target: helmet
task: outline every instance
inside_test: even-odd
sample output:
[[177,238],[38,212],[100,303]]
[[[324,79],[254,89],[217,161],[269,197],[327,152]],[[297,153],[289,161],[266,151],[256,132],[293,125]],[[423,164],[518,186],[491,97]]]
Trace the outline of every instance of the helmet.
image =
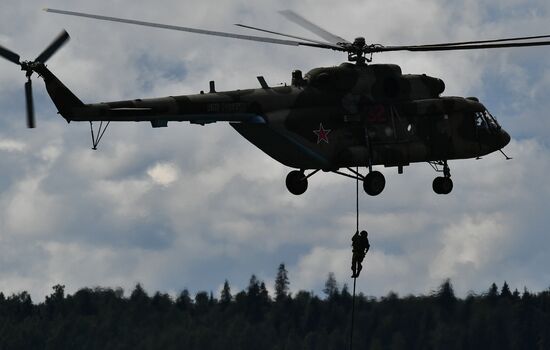
[[368,232],[364,230],[360,232],[360,236],[366,236],[364,237],[368,236]]

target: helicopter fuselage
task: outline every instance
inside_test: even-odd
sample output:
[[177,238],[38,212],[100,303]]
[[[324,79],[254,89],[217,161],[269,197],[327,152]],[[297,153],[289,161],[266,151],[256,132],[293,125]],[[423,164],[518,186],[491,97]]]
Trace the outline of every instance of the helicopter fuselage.
[[150,121],[154,127],[166,126],[169,121],[186,121],[202,125],[225,120],[248,140],[273,158],[285,165],[293,168],[333,170],[339,168],[371,165],[402,166],[417,162],[472,158],[481,156],[501,149],[509,142],[509,136],[476,98],[439,97],[444,88],[443,81],[424,75],[402,75],[397,65],[356,65],[345,63],[338,67],[316,68],[302,78],[300,72],[293,72],[293,85],[221,92],[213,91],[201,94],[148,99],[141,99],[72,106],[63,97],[53,74],[42,73],[49,91],[61,114],[69,121]]

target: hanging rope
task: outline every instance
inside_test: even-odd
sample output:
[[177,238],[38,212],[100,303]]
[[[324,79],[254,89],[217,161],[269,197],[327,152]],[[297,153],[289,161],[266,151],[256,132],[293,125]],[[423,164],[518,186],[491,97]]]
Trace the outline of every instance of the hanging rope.
[[[354,320],[355,298],[356,285],[356,281],[357,277],[354,277],[352,300],[352,312],[351,319],[350,342],[350,350],[354,349],[353,348],[353,342]],[[359,178],[357,175],[356,182],[356,232],[358,232],[359,224]],[[358,167],[356,167],[356,175],[358,172]]]
[[351,326],[350,335],[350,350],[354,349],[353,348],[353,341],[354,321],[354,317],[355,299],[356,279],[355,277],[354,279],[353,287],[352,306]]
[[[356,230],[358,233],[359,223],[359,177],[357,177],[356,180]],[[358,167],[356,167],[356,173],[358,173]]]

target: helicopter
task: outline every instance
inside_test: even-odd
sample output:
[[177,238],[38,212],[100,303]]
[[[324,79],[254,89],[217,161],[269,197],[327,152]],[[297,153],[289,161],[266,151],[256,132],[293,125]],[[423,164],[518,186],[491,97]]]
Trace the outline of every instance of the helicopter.
[[[324,40],[310,39],[237,23],[241,27],[286,38],[245,35],[46,8],[45,12],[194,33],[283,45],[311,47],[346,52],[349,60],[335,67],[317,67],[304,74],[299,69],[292,72],[290,85],[271,87],[261,75],[257,77],[261,88],[217,92],[214,81],[210,81],[209,91],[197,94],[85,104],[46,67],[45,62],[70,39],[65,30],[33,61],[21,61],[19,54],[0,46],[0,56],[20,66],[26,74],[25,92],[27,109],[27,126],[34,129],[35,123],[31,75],[36,72],[44,81],[47,91],[61,116],[68,122],[89,122],[94,151],[111,122],[150,122],[153,128],[167,127],[168,122],[181,121],[202,125],[218,122],[226,122],[245,138],[275,160],[294,169],[286,176],[286,187],[291,194],[300,195],[307,191],[309,178],[321,171],[335,173],[362,182],[364,191],[371,196],[379,195],[385,188],[385,176],[373,166],[396,167],[400,175],[404,167],[414,163],[427,162],[439,175],[432,181],[432,189],[437,194],[449,194],[453,188],[448,160],[477,158],[498,151],[511,160],[502,150],[510,141],[510,136],[477,97],[442,96],[446,86],[443,80],[423,74],[404,74],[397,64],[372,64],[373,54],[394,51],[424,52],[541,46],[550,45],[550,35],[544,35],[421,45],[389,46],[367,43],[363,37],[358,37],[352,42],[331,33],[290,10],[280,11],[284,17],[317,35]],[[358,170],[360,166],[368,170],[364,175]],[[100,123],[95,132],[93,122]]]

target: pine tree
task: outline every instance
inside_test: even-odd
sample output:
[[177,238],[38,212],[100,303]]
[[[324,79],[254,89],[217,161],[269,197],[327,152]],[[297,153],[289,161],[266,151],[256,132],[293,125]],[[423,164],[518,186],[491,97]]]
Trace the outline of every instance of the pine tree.
[[499,295],[498,292],[498,288],[495,283],[492,283],[492,284],[487,293],[487,298],[492,301],[496,300],[497,299]]
[[130,296],[130,300],[133,302],[138,303],[144,303],[148,302],[149,298],[149,297],[146,292],[143,288],[139,282],[135,287]]
[[456,301],[456,298],[454,292],[453,287],[449,279],[446,279],[442,285],[440,286],[438,291],[436,295],[438,300],[442,307],[448,311],[453,306]]
[[512,296],[511,292],[508,285],[506,281],[505,281],[501,289],[501,291],[500,296],[503,298],[511,298]]
[[[246,310],[248,317],[249,321],[254,323],[260,321],[262,314],[262,288],[259,281],[255,275],[252,275],[250,279],[245,301],[246,303]],[[265,283],[264,288],[265,290]]]
[[325,283],[325,287],[323,291],[326,295],[328,298],[332,298],[338,294],[338,285],[333,272],[329,272],[328,277]]
[[266,287],[265,283],[262,281],[260,285],[259,295],[262,302],[267,303],[269,300],[269,294]]
[[281,263],[278,268],[278,270],[275,282],[275,297],[276,301],[280,301],[286,299],[289,295],[289,282],[288,273],[285,267],[285,263]]
[[208,292],[204,291],[200,291],[198,292],[197,292],[194,299],[195,309],[201,314],[202,314],[206,313],[209,307],[209,296]]
[[185,310],[190,310],[192,306],[192,300],[189,293],[188,289],[184,289],[180,294],[176,300],[176,304],[180,309]]
[[229,284],[227,280],[225,280],[223,288],[221,292],[220,299],[220,303],[221,303],[225,305],[230,303],[232,299],[231,290]]
[[341,291],[341,295],[344,299],[352,297],[349,291],[349,287],[348,287],[347,283],[344,283],[344,284]]
[[248,288],[247,289],[247,293],[248,297],[250,297],[255,298],[259,296],[260,292],[260,285],[258,280],[256,276],[253,274],[250,279]]

